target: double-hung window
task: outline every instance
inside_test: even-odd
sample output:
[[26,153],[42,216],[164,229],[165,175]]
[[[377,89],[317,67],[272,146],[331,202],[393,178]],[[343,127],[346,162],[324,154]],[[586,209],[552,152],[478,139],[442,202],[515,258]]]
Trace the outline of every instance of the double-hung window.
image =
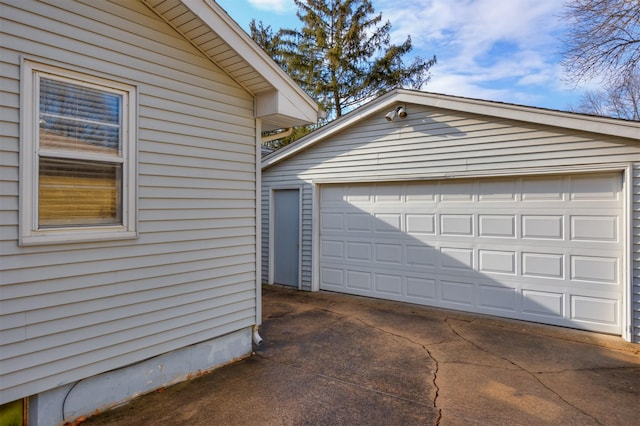
[[31,244],[131,238],[136,236],[136,181],[135,177],[136,93],[132,86],[30,62],[25,60],[23,64],[22,84],[21,175],[21,244]]

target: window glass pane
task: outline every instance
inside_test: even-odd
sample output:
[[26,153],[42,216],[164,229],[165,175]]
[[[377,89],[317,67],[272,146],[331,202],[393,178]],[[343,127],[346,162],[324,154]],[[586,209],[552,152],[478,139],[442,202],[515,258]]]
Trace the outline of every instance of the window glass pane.
[[122,224],[122,165],[106,163],[86,161],[65,160],[41,157],[39,171],[39,228],[66,226],[86,226],[112,224],[117,225]]
[[122,96],[120,95],[74,84],[45,78],[40,79],[40,114],[39,118],[40,138],[40,148],[98,153],[117,156],[121,155],[121,126]]

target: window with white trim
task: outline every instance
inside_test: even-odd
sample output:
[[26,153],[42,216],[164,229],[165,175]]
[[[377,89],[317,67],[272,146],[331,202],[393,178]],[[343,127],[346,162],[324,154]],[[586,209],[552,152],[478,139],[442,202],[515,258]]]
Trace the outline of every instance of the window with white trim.
[[131,238],[136,236],[135,202],[136,198],[135,176],[136,94],[135,87],[24,60],[22,78],[21,153],[21,244],[30,244]]

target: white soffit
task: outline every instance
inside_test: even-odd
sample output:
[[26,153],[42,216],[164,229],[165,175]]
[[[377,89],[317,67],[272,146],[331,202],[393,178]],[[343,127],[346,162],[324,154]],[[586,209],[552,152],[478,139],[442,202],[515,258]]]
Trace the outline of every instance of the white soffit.
[[317,122],[317,103],[307,95],[250,37],[214,0],[142,0],[148,7],[191,42],[197,48],[219,66],[256,98],[257,117],[263,120],[263,131]]

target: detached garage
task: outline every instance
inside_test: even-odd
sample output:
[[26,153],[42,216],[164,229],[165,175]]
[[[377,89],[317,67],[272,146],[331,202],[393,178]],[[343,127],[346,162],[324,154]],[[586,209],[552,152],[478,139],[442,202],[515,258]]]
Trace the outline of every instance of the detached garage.
[[263,282],[289,285],[305,290],[326,290],[441,307],[621,335],[627,340],[640,341],[640,277],[640,265],[632,255],[640,250],[633,220],[640,206],[632,195],[640,193],[640,123],[399,89],[387,94],[263,159]]

